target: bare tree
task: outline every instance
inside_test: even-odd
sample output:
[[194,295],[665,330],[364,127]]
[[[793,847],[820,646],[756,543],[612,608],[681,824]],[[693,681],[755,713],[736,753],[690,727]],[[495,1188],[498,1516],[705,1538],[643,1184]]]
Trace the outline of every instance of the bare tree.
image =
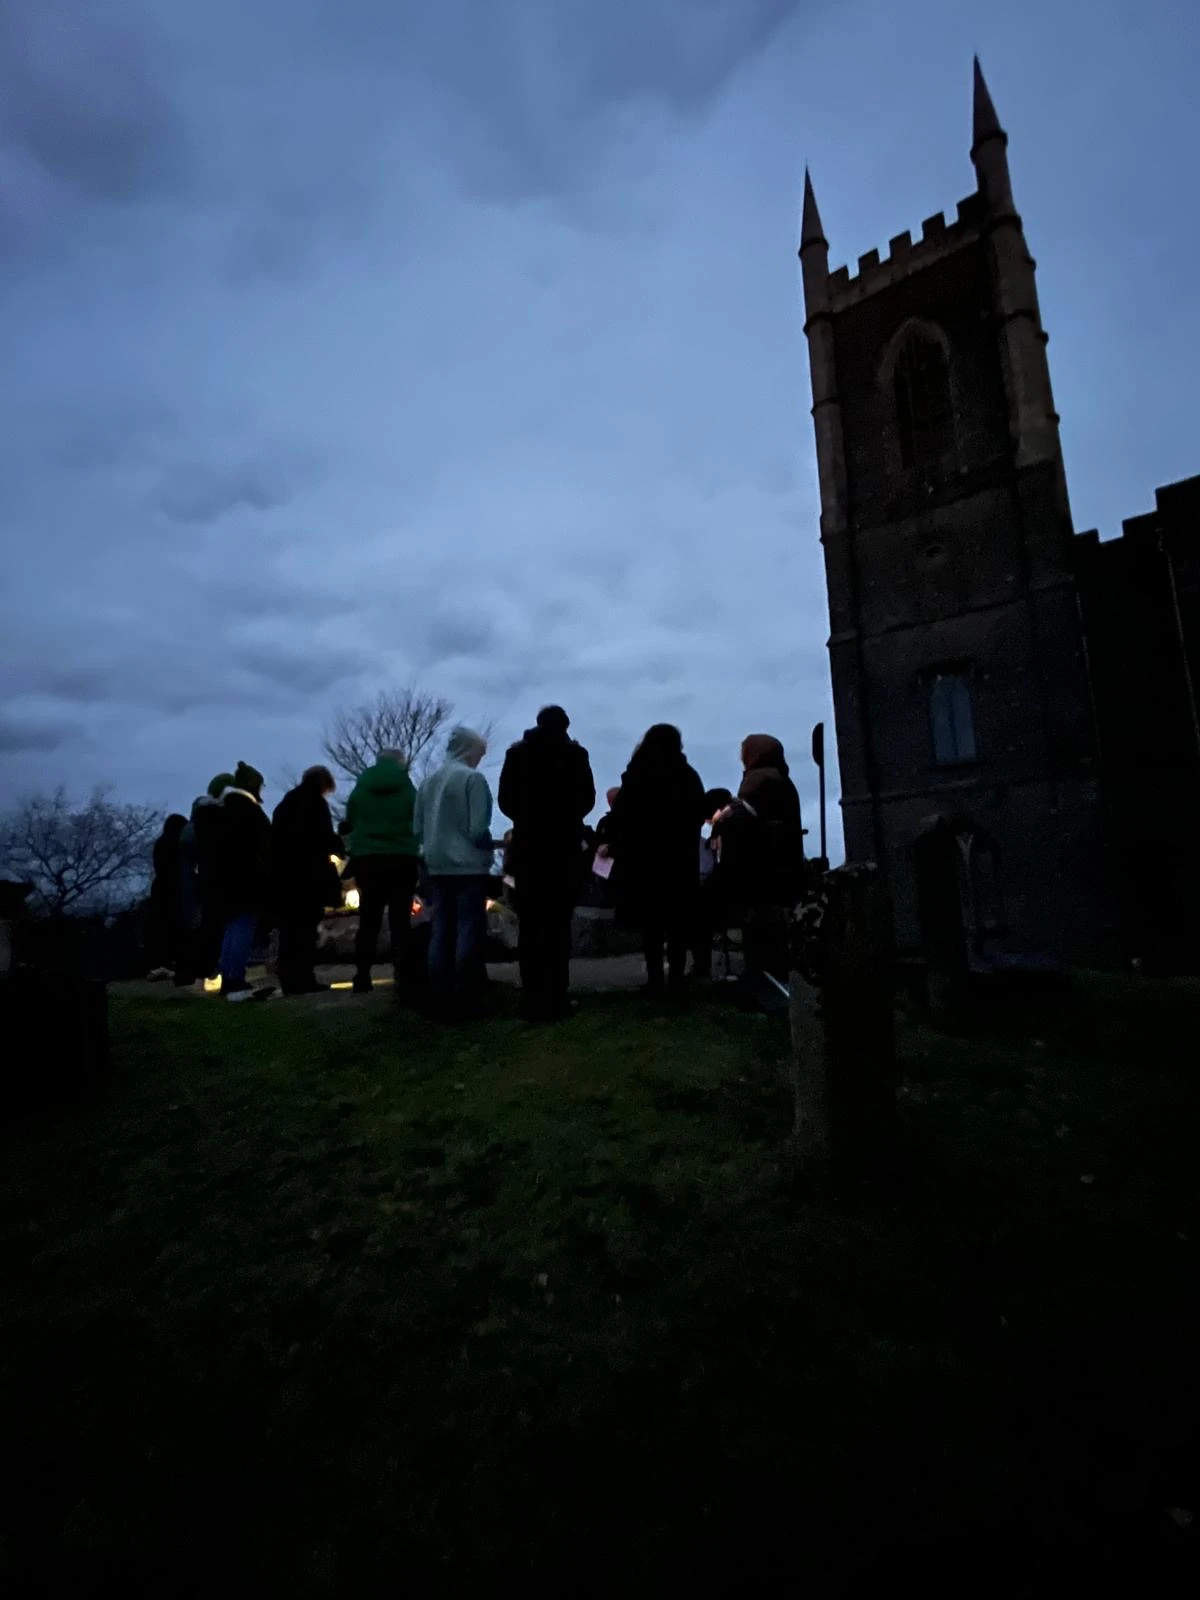
[[161,823],[158,808],[113,801],[108,790],[97,788],[86,802],[75,807],[61,786],[51,794],[27,798],[0,819],[0,868],[6,874],[34,883],[37,908],[55,915],[73,912],[107,913],[130,901],[149,878],[152,847]]
[[432,747],[454,712],[450,702],[414,687],[380,691],[375,701],[337,711],[324,735],[323,748],[330,760],[352,781],[377,760],[382,750],[391,748],[402,751],[415,781],[431,761]]

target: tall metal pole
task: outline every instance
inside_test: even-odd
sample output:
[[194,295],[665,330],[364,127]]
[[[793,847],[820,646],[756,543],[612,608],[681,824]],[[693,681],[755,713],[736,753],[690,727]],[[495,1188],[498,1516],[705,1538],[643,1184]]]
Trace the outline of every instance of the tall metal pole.
[[824,725],[822,721],[814,727],[812,737],[812,753],[814,762],[817,766],[819,777],[819,799],[820,853],[822,862],[828,863],[827,845],[826,788]]

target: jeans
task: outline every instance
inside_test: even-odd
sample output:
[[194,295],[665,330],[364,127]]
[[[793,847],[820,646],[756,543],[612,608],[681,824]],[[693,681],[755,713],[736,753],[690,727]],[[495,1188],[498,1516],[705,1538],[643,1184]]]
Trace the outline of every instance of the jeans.
[[226,921],[222,943],[219,964],[223,992],[246,987],[246,971],[252,953],[258,918],[255,913],[241,913]]
[[360,897],[359,927],[355,943],[356,966],[359,976],[369,976],[376,955],[383,914],[387,911],[390,933],[392,958],[398,980],[406,970],[410,940],[412,900],[417,881],[418,863],[416,857],[394,856],[369,856],[355,859],[353,870]]
[[469,997],[478,986],[482,974],[486,927],[486,898],[488,879],[483,876],[444,876],[430,877],[433,918],[429,958],[430,985],[435,1000],[443,1003],[451,999]]

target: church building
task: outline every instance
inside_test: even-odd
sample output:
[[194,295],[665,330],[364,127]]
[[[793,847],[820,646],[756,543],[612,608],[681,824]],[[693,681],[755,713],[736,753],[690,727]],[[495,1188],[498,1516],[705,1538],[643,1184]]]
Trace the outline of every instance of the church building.
[[1200,648],[1200,478],[1159,490],[1156,511],[1127,524],[1122,538],[1105,542],[1074,531],[1034,270],[1010,181],[1006,137],[976,62],[971,156],[978,182],[950,222],[940,213],[849,268],[833,270],[812,183],[806,174],[800,246],[830,620],[830,651],[847,861],[877,861],[889,883],[899,952],[958,949],[973,966],[1019,962],[1108,965],[1137,958],[1172,970],[1200,963],[1200,729],[1195,700]]

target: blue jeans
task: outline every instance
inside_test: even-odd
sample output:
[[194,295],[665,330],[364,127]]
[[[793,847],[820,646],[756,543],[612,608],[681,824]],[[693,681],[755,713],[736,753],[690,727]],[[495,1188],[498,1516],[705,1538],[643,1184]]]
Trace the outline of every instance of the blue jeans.
[[434,998],[441,1001],[468,995],[477,987],[482,974],[486,926],[486,895],[488,879],[482,876],[443,876],[430,877],[433,918],[429,957],[430,984]]
[[231,918],[225,926],[219,962],[223,993],[246,985],[246,970],[251,957],[258,919],[255,913],[244,913]]

